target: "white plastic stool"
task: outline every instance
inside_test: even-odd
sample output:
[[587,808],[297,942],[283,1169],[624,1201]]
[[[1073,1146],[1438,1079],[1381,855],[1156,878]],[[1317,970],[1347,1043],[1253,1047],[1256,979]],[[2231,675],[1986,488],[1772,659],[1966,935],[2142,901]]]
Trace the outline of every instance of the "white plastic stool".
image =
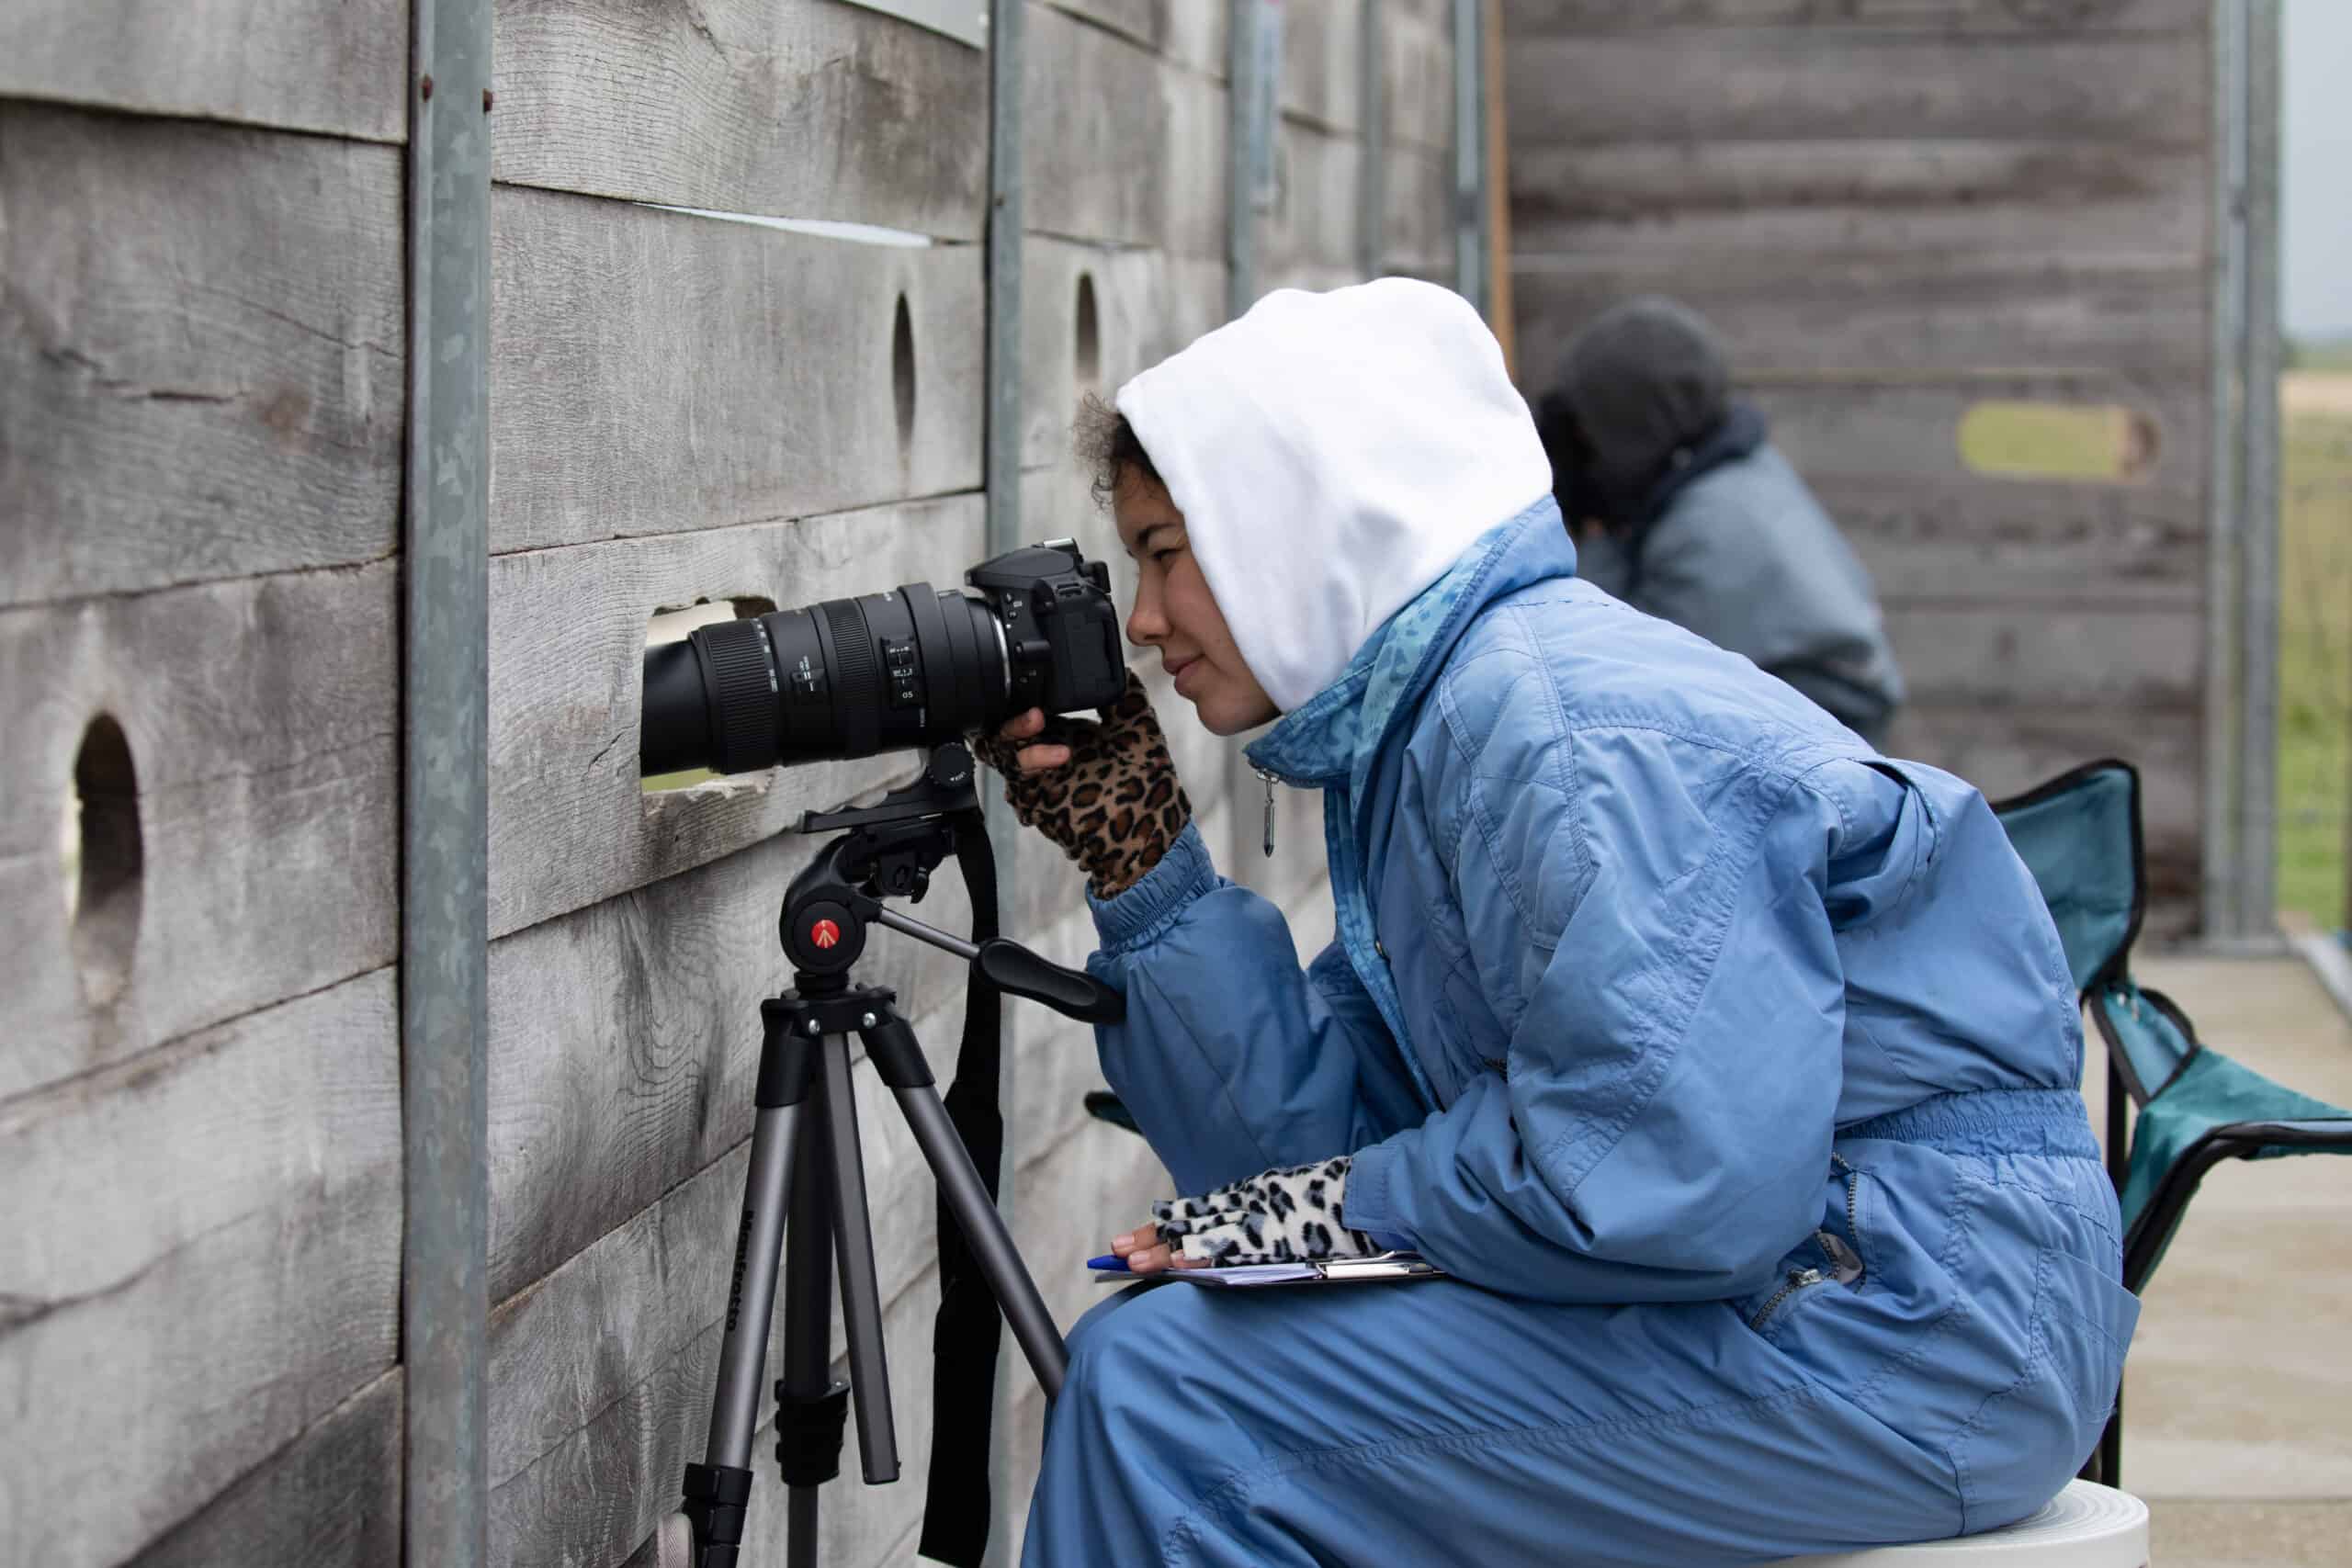
[[1848,1553],[1788,1560],[1779,1568],[2149,1568],[2149,1510],[2138,1497],[2077,1479],[2035,1516],[2016,1524],[1985,1534]]

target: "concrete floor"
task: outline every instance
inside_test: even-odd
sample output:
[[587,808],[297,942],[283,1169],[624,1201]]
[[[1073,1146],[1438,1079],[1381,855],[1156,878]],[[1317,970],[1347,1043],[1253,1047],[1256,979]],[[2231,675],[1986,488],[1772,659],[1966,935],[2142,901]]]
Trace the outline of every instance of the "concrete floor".
[[[2126,1376],[2122,1484],[2150,1503],[2156,1568],[2345,1568],[2352,1563],[2352,1157],[2312,1156],[2222,1166],[2208,1177],[2145,1297]],[[2352,1026],[2301,959],[2144,959],[2136,967],[2141,983],[2167,992],[2197,1023],[2202,1038],[2245,1064],[2306,1093],[2352,1108]],[[2086,1075],[2098,1126],[2105,1068],[2095,1040]]]

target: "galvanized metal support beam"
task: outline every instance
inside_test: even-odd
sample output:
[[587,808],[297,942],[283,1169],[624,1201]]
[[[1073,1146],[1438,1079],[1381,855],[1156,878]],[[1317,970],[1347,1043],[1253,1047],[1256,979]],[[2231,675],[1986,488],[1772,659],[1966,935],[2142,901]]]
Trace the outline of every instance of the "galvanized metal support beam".
[[[1024,544],[1022,501],[1024,231],[1023,98],[1027,0],[994,0],[986,41],[990,55],[989,185],[986,267],[985,539],[990,557]],[[990,785],[982,790],[989,835],[994,855],[1000,911],[1019,907],[1020,825],[1000,789]],[[999,1178],[999,1209],[1011,1223],[1015,1206],[1017,1120],[1023,1111],[1016,1082],[1016,1052],[1005,1051],[1000,1062],[999,1103],[1004,1108],[1006,1154]],[[1027,1499],[1012,1495],[1003,1440],[992,1444],[990,1484],[994,1495],[988,1563],[1004,1563],[1010,1521],[1022,1517]],[[1001,1375],[996,1381],[993,1430],[1001,1435],[1012,1429],[1011,1413],[1024,1380]],[[1018,1366],[1007,1328],[1000,1337],[1000,1366]]]
[[2238,472],[2241,524],[2240,623],[2244,782],[2238,796],[2236,935],[2265,939],[2275,935],[2280,491],[2279,381],[2283,367],[2280,302],[2280,194],[2282,41],[2281,0],[2251,0],[2245,19],[2246,169],[2242,370],[2244,433]]
[[1455,288],[1484,316],[1488,312],[1488,265],[1491,218],[1487,194],[1487,119],[1485,96],[1484,0],[1453,0],[1454,166]]
[[1259,297],[1260,218],[1272,209],[1276,196],[1275,134],[1278,121],[1283,30],[1280,0],[1231,0],[1228,17],[1228,135],[1227,315],[1241,315]]
[[1362,123],[1363,149],[1359,190],[1358,272],[1365,278],[1380,277],[1385,270],[1386,119],[1385,55],[1385,45],[1382,0],[1363,0],[1360,42],[1359,111]]
[[413,0],[409,157],[409,409],[403,553],[403,792],[401,985],[405,1190],[401,1359],[405,1369],[405,1560],[410,1568],[477,1568],[487,1559],[486,1336],[487,1315],[487,542],[492,0]]
[[2275,886],[2278,626],[2279,431],[2278,388],[2283,360],[2279,310],[2279,156],[2281,42],[2280,0],[2217,0],[2214,10],[2214,256],[2206,669],[2205,787],[2202,815],[2202,927],[2209,941],[2267,942],[2276,935]]

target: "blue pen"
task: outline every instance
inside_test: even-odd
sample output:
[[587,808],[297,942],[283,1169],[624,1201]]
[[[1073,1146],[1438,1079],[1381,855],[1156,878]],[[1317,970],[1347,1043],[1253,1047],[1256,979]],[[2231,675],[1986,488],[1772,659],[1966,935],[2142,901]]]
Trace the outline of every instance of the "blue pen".
[[1086,1267],[1095,1271],[1126,1273],[1131,1271],[1125,1259],[1114,1254],[1090,1258]]

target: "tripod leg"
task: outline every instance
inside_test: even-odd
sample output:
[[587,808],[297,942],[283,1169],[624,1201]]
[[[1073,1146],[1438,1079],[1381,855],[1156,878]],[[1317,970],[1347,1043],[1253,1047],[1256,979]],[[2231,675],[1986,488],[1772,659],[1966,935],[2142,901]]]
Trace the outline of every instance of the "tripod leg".
[[689,1519],[703,1568],[733,1568],[738,1560],[751,1484],[750,1452],[756,1419],[794,1165],[800,1111],[810,1082],[811,1057],[808,1047],[788,1036],[772,1001],[762,1009],[767,1025],[756,1096],[757,1112],[705,1461],[686,1466],[683,1510]]
[[851,1077],[848,1036],[835,1033],[825,1037],[820,1066],[831,1156],[831,1202],[863,1475],[869,1485],[895,1482],[899,1472],[861,1147]]
[[1068,1349],[964,1143],[945,1110],[912,1029],[895,1010],[887,1010],[863,1031],[869,1056],[884,1082],[891,1088],[946,1201],[1035,1374],[1049,1398],[1058,1396],[1068,1364]]
[[778,1459],[788,1490],[788,1568],[817,1568],[820,1485],[838,1473],[842,1430],[848,1389],[831,1379],[830,1332],[833,1289],[831,1222],[827,1127],[821,1115],[810,1121],[798,1138],[786,1236],[784,1374],[777,1386]]

